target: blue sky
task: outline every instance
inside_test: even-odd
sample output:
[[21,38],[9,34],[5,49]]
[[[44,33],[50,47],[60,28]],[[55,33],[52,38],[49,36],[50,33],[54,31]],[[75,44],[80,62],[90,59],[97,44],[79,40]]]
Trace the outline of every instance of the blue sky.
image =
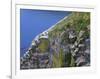
[[49,28],[63,18],[68,15],[68,12],[62,11],[54,11],[40,10],[26,9],[20,9],[20,47],[21,47],[20,49],[21,53],[21,57],[25,52],[26,50],[23,49],[27,49],[30,45],[32,41],[35,37],[36,36],[40,33]]

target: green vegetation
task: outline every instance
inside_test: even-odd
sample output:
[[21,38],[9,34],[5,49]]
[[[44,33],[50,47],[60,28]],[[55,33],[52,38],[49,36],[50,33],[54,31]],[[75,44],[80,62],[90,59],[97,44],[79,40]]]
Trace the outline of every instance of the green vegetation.
[[57,53],[59,54],[54,53],[53,58],[53,67],[62,67],[64,58],[63,54],[63,50],[61,48],[59,52]]
[[42,53],[44,53],[48,51],[49,49],[49,40],[41,38],[40,40],[40,44],[38,46],[39,51]]
[[[67,30],[65,29],[72,27],[70,28],[75,28],[75,29],[78,34],[80,30],[85,30],[89,27],[86,26],[90,25],[90,13],[88,12],[72,12],[66,19],[56,25],[51,31],[50,33],[49,31],[49,36],[52,37],[59,35],[62,31]],[[56,33],[55,34],[55,32],[56,32]]]
[[71,54],[71,58],[70,67],[75,67],[75,61],[72,55]]

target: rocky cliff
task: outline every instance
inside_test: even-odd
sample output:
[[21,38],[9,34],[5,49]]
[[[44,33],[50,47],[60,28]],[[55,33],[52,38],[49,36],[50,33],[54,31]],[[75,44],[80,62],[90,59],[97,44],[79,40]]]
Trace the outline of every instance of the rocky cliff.
[[73,12],[69,14],[70,15],[66,17],[56,24],[51,28],[38,35],[32,42],[32,43],[28,50],[24,55],[24,56],[20,58],[20,68],[23,69],[29,69],[46,68],[51,68],[68,67],[75,67],[86,66],[90,66],[90,13],[86,12]]

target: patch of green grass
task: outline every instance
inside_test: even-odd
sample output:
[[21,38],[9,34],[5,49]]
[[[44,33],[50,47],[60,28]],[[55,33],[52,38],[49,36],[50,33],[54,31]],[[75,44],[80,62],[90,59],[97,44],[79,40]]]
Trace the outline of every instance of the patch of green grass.
[[71,54],[71,58],[70,67],[75,67],[75,61],[72,55]]
[[38,46],[39,51],[42,53],[44,53],[48,51],[49,49],[49,40],[45,39],[40,39],[40,44]]
[[53,59],[53,67],[59,68],[57,67],[62,67],[63,63],[63,57],[64,59],[63,54],[63,50],[61,48],[57,56],[56,52],[55,54],[54,52]]

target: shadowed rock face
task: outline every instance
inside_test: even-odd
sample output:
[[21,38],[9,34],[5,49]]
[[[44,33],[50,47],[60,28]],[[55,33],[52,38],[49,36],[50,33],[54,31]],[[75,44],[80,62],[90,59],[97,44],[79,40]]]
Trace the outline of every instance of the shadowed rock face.
[[89,26],[90,22],[89,18],[90,14],[89,13],[73,12],[69,17],[63,20],[58,24],[56,24],[54,28],[53,28],[49,31],[45,33],[40,34],[38,38],[33,40],[32,43],[27,52],[22,58],[21,56],[20,63],[20,69],[29,69],[46,68],[51,68],[68,67],[75,67],[86,66],[90,66],[90,24]]

